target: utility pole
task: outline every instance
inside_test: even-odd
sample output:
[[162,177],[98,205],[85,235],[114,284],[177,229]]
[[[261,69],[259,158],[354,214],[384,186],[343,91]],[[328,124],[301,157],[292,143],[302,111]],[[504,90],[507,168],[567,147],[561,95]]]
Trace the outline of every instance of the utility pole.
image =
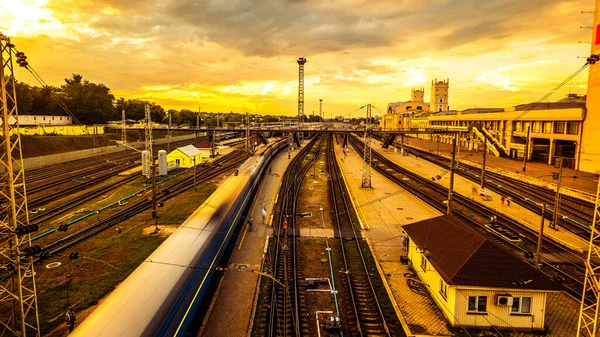
[[10,42],[10,38],[0,33],[0,90],[0,117],[2,121],[0,128],[2,135],[0,142],[0,202],[4,211],[0,216],[0,246],[2,250],[0,257],[0,264],[3,268],[3,278],[0,284],[0,300],[3,304],[4,309],[0,318],[1,331],[3,335],[21,336],[40,336],[37,295],[36,294],[36,274],[34,270],[34,260],[33,256],[41,251],[38,246],[31,246],[31,233],[37,231],[37,225],[30,225],[25,179],[25,170],[23,166],[21,141],[19,129],[15,76],[13,64],[13,55],[19,67],[28,68],[25,53],[15,51],[15,45]]
[[195,131],[196,143],[200,142],[199,141],[198,134],[198,131],[200,123],[200,116],[201,106],[199,106],[199,111],[196,117],[196,133]]
[[[371,181],[371,167],[372,159],[370,142],[371,144],[371,131],[369,127],[369,124],[365,124],[364,140],[363,167],[362,183],[361,188],[372,188]],[[369,121],[371,116],[371,103],[366,105],[366,113],[367,121]]]
[[126,125],[126,116],[124,108],[122,111],[122,142],[126,143],[127,142]]
[[542,202],[542,210],[541,219],[540,230],[539,230],[537,246],[536,253],[536,258],[535,263],[537,268],[539,269],[540,267],[541,256],[541,252],[543,237],[544,226],[545,216],[546,204]]
[[448,192],[447,214],[450,215],[452,212],[452,206],[454,178],[455,166],[455,162],[457,150],[457,143],[456,134],[452,141],[453,146],[451,163],[450,174],[450,180]]
[[306,58],[301,57],[296,61],[299,65],[299,76],[298,99],[298,121],[299,125],[302,124],[304,115],[304,65],[307,61]]
[[526,164],[528,157],[529,151],[530,133],[530,126],[528,126],[527,129],[526,144],[525,144],[523,160],[523,164],[522,171],[525,172],[526,170]]
[[[153,152],[153,148],[152,125],[150,109],[148,103],[145,106],[145,149],[147,152],[145,163],[147,169],[153,167],[154,159]],[[152,179],[152,173],[148,171],[146,175],[147,179]]]
[[151,157],[152,162],[151,171],[152,169],[151,175],[152,173],[152,218],[155,219],[157,215],[156,200],[156,166],[155,162],[154,157]]
[[171,124],[172,114],[173,113],[169,112],[168,117],[168,125],[167,142],[167,153],[171,152],[170,151],[170,144]]
[[250,134],[249,115],[248,111],[247,113],[246,111],[246,123],[245,148],[247,154],[250,154],[250,138],[249,140]]
[[479,187],[483,190],[485,187],[485,173],[486,167],[487,147],[487,136],[484,134],[483,156],[481,172],[481,187]]
[[196,158],[194,155],[193,162],[194,160],[193,173],[193,178],[194,192],[197,192],[197,186],[196,188],[197,179],[196,162]]
[[559,169],[558,176],[557,189],[555,199],[554,211],[553,222],[551,226],[552,230],[553,229],[558,231],[559,217],[560,192],[562,176],[563,162],[563,158],[556,158],[556,161]]

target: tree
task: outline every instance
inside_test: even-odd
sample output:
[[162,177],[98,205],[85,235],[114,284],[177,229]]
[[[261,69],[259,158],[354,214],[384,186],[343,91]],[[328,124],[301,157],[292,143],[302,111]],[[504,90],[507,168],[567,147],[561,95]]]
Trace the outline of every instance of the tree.
[[83,79],[81,75],[77,74],[73,74],[71,79],[65,79],[65,85],[61,86],[66,105],[77,120],[84,124],[90,124],[103,123],[112,119],[117,119],[116,111],[112,104],[114,97],[110,92],[110,89],[102,84],[95,84]]

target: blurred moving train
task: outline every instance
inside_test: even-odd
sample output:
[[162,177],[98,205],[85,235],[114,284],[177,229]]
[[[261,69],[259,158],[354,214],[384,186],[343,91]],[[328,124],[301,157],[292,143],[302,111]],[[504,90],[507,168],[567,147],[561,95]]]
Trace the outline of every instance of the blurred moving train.
[[117,337],[150,336],[186,336],[192,322],[203,300],[213,295],[208,290],[216,268],[220,263],[237,224],[246,208],[251,202],[263,174],[271,159],[288,144],[284,140],[278,140],[262,147],[239,167],[236,175],[231,175],[220,186],[189,218],[92,312],[71,335],[78,337],[89,337],[104,336]]

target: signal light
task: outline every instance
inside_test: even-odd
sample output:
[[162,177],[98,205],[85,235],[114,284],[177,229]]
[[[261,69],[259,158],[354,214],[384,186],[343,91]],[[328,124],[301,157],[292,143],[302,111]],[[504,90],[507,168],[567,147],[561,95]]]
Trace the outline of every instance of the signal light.
[[64,224],[65,225],[61,225],[58,227],[58,231],[66,232],[68,228],[68,225]]
[[77,260],[79,257],[79,253],[77,252],[73,252],[69,254],[69,259],[72,260]]
[[39,229],[39,225],[37,224],[29,224],[31,225],[26,225],[18,226],[15,230],[15,234],[18,234],[16,235],[21,236],[35,232],[37,232]]
[[42,250],[40,246],[38,245],[33,245],[35,246],[30,246],[25,248],[23,251],[25,255],[25,257],[31,257],[35,255],[40,254]]
[[239,170],[237,170],[234,172],[234,176],[238,176],[239,172]]

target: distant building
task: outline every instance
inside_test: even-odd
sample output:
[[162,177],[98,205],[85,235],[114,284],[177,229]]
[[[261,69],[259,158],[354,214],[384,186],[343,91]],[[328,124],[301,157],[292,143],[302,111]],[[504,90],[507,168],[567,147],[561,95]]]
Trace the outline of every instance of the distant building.
[[448,99],[449,83],[449,79],[441,81],[434,79],[431,84],[430,103],[423,102],[425,93],[424,88],[417,89],[413,88],[411,91],[411,100],[407,101],[392,102],[388,104],[386,114],[381,117],[380,125],[383,130],[392,130],[402,128],[404,116],[419,116],[428,115],[429,112],[440,112],[449,111]]
[[211,142],[207,141],[203,141],[193,145],[201,152],[202,158],[211,158],[217,155],[218,155],[218,147],[214,146],[216,147],[211,146]]
[[[65,125],[72,125],[72,116],[62,116],[40,115],[19,115],[18,117],[19,127],[28,126]],[[10,124],[14,125],[15,121],[14,115],[9,118]],[[0,125],[3,123],[0,119]]]
[[183,147],[180,147],[167,154],[167,163],[176,165],[180,168],[190,168],[194,166],[194,164],[198,165],[198,164],[202,163],[202,154],[199,149],[192,145],[188,145]]
[[552,281],[545,275],[518,257],[489,240],[452,215],[446,215],[403,226],[409,238],[407,253],[417,276],[423,283],[448,321],[452,326],[489,328],[490,327],[529,330],[544,330],[547,294],[561,290],[560,286]]
[[432,86],[430,100],[430,107],[432,112],[442,112],[449,111],[448,95],[449,87],[449,79],[440,81],[436,79],[432,81]]

